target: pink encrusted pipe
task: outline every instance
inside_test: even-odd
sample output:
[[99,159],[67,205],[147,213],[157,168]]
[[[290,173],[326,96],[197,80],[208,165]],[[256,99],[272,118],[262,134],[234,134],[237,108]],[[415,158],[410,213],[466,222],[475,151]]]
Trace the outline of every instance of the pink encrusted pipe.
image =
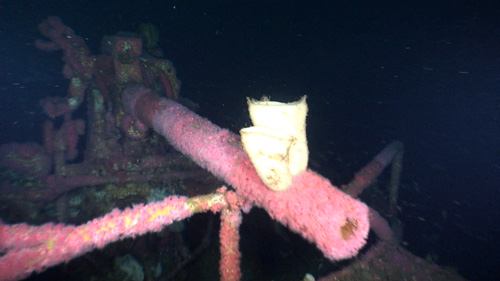
[[320,175],[308,170],[295,176],[291,187],[284,191],[271,191],[261,181],[242,147],[239,136],[217,126],[170,99],[160,98],[155,92],[142,86],[132,86],[124,90],[123,97],[127,112],[165,137],[174,147],[208,170],[234,187],[238,194],[266,210],[270,216],[317,245],[328,259],[337,260],[355,256],[361,247],[365,244],[369,229],[368,209],[365,204],[345,194]]
[[387,166],[392,162],[391,176],[390,197],[391,204],[396,204],[397,196],[397,190],[402,167],[403,144],[399,141],[393,141],[377,155],[373,158],[371,162],[369,163],[354,175],[354,179],[348,184],[342,187],[344,192],[354,197],[358,197],[364,189],[370,185],[376,177],[378,177]]
[[239,249],[239,227],[242,221],[242,217],[240,209],[225,208],[221,212],[221,224],[219,236],[220,238],[220,251],[221,255],[219,267],[220,277],[221,275],[220,281],[239,281],[241,278],[240,261],[241,253]]
[[7,225],[0,222],[0,255],[0,276],[0,281],[18,280],[26,277],[34,271],[40,272],[51,266],[64,262],[96,248],[101,248],[110,243],[128,237],[132,237],[152,231],[156,232],[175,221],[189,217],[195,213],[209,210],[218,211],[227,206],[223,193],[190,198],[174,196],[166,198],[162,201],[151,203],[147,205],[140,204],[122,211],[116,209],[106,215],[79,226],[70,226],[50,223],[39,226],[31,226],[24,224]]

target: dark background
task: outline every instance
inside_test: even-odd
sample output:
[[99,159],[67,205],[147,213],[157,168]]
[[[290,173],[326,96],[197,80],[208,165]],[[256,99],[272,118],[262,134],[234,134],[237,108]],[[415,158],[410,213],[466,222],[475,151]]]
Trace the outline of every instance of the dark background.
[[498,280],[500,263],[500,3],[496,1],[169,1],[0,1],[0,143],[15,141],[41,141],[41,122],[45,119],[38,102],[42,97],[65,94],[68,82],[62,76],[61,53],[44,53],[34,47],[34,40],[42,38],[36,27],[46,16],[55,15],[86,39],[93,53],[98,53],[101,37],[121,31],[134,31],[143,22],[154,22],[161,30],[161,45],[167,58],[173,61],[182,84],[181,95],[201,104],[200,113],[219,125],[236,131],[248,125],[245,97],[271,96],[273,100],[292,101],[307,93],[309,106],[308,133],[311,154],[310,166],[337,184],[343,184],[390,141],[397,139],[405,144],[404,167],[400,192],[400,218],[404,225],[404,243],[413,253],[453,268],[470,280]]

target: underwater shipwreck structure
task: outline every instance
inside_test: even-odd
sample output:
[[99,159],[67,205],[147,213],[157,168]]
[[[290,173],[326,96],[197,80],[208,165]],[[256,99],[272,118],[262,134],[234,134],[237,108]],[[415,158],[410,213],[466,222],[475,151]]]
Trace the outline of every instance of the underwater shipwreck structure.
[[[114,242],[133,237],[129,250],[139,261],[130,254],[114,259],[116,272],[105,275],[107,280],[182,280],[180,275],[188,263],[197,258],[209,242],[213,221],[207,223],[198,247],[186,247],[182,220],[202,212],[220,213],[218,269],[220,280],[242,280],[240,226],[251,207],[262,208],[269,216],[316,246],[332,264],[342,261],[335,269],[321,275],[302,272],[305,280],[462,280],[460,276],[413,255],[401,247],[389,223],[374,209],[361,202],[358,197],[391,162],[389,202],[395,218],[398,185],[402,166],[403,145],[399,142],[391,143],[358,172],[350,183],[339,188],[334,186],[325,178],[307,168],[307,158],[301,169],[289,168],[294,157],[288,154],[292,149],[279,146],[284,142],[291,146],[298,138],[275,141],[278,152],[267,150],[275,135],[255,150],[267,155],[249,155],[250,148],[242,144],[242,137],[219,127],[190,110],[189,103],[179,96],[180,86],[172,62],[162,58],[152,26],[143,26],[141,34],[123,33],[103,38],[100,55],[91,55],[83,39],[56,17],[49,17],[38,27],[48,41],[37,41],[35,46],[44,51],[62,50],[64,57],[63,75],[70,81],[66,97],[47,97],[40,102],[48,118],[43,125],[43,143],[11,143],[0,146],[1,185],[0,190],[1,217],[0,226],[0,280],[19,280],[66,262]],[[271,164],[287,165],[268,169],[279,172],[269,175],[257,166],[258,159]],[[281,181],[288,170],[292,171],[285,183],[275,190],[268,187]],[[167,255],[160,250],[167,245],[172,249]],[[157,233],[153,238],[147,233]]]

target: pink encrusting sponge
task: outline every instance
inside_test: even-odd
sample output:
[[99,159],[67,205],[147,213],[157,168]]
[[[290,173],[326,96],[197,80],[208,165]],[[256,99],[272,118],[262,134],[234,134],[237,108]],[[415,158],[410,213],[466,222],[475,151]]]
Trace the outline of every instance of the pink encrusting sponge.
[[42,271],[49,267],[69,260],[95,248],[101,248],[114,241],[127,237],[140,235],[152,231],[160,231],[164,226],[191,216],[195,213],[187,197],[172,196],[166,198],[162,201],[151,203],[147,205],[139,204],[121,211],[116,209],[102,217],[93,220],[79,226],[68,226],[61,224],[48,223],[41,226],[29,226],[25,224],[7,225],[0,221],[0,252],[5,252],[0,258],[0,280],[18,280],[28,276],[33,271]]
[[338,189],[332,186],[328,180],[309,170],[294,177],[292,185],[289,189],[283,192],[271,192],[265,195],[262,206],[267,210],[272,217],[283,223],[293,230],[299,233],[308,240],[314,242],[327,258],[336,260],[355,256],[360,248],[364,245],[369,230],[368,207],[364,204],[346,195]]
[[272,191],[263,184],[243,149],[238,135],[219,127],[172,100],[160,98],[152,91],[143,87],[132,87],[124,90],[124,103],[128,113],[151,127],[166,138],[176,149],[189,156],[200,165],[233,186],[237,193],[263,208],[275,219],[316,244],[328,259],[337,260],[354,256],[365,243],[369,228],[368,207],[361,202],[345,194],[320,175],[308,170],[294,176],[291,188],[283,191]]

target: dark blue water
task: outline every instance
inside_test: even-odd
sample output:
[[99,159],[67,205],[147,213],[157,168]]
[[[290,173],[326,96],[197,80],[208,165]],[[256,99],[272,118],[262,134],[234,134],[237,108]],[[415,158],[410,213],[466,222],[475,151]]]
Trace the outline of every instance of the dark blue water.
[[308,127],[312,167],[336,183],[344,183],[390,141],[398,139],[406,145],[399,205],[401,209],[399,216],[404,225],[404,244],[415,254],[455,269],[469,280],[498,280],[500,264],[500,8],[498,1],[419,1],[415,5],[402,1],[351,1],[347,4],[334,1],[61,1],[0,1],[0,143],[15,141],[40,141],[42,112],[38,102],[42,97],[65,94],[67,83],[61,75],[61,54],[38,51],[32,43],[40,37],[36,26],[49,15],[57,15],[78,34],[86,38],[90,49],[97,54],[102,36],[120,31],[134,31],[141,22],[154,22],[161,31],[161,45],[167,58],[173,61],[182,84],[181,95],[201,104],[200,113],[222,126],[237,131],[248,124],[245,97],[271,96],[275,100],[292,101],[307,93],[309,106]]

